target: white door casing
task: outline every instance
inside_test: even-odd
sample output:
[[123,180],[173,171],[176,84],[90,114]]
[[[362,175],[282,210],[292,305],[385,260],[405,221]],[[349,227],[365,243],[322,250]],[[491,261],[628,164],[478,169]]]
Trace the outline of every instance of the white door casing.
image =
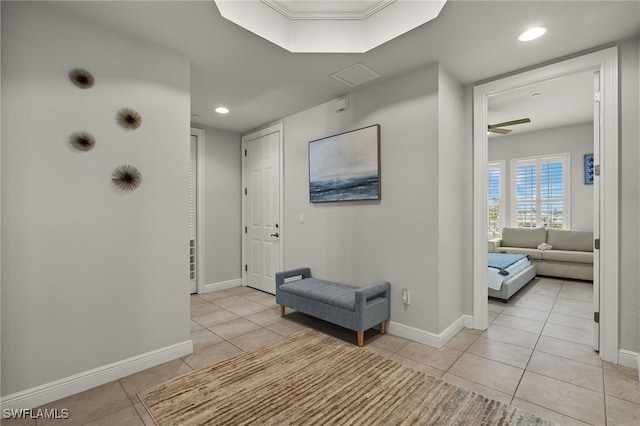
[[[601,78],[600,70],[594,72],[593,99],[593,125],[594,167],[600,164],[600,142],[602,138],[601,131],[601,105],[599,98],[600,94]],[[600,178],[594,170],[593,185],[593,233],[594,241],[600,239],[600,207],[601,203],[600,194]],[[593,305],[594,313],[600,313],[600,250],[596,248],[594,243],[593,284]],[[593,347],[596,351],[600,351],[600,325],[597,321],[594,314],[593,329]]]
[[[196,172],[189,178],[195,180],[189,184],[194,186],[190,190],[191,205],[190,206],[190,226],[192,234],[189,239],[195,239],[195,280],[190,280],[190,293],[203,293],[205,284],[204,266],[205,252],[205,228],[204,224],[205,212],[204,193],[205,171],[204,161],[205,155],[205,133],[203,129],[190,128],[192,155],[190,169],[190,173]],[[189,256],[192,256],[192,247],[189,247]]]
[[618,150],[618,47],[612,47],[475,86],[473,97],[474,190],[473,213],[474,217],[473,252],[474,299],[473,303],[474,329],[486,329],[488,324],[487,299],[487,188],[486,169],[488,160],[487,111],[489,97],[517,88],[575,73],[587,71],[600,71],[600,179],[600,202],[598,207],[600,223],[599,281],[600,319],[600,355],[603,360],[618,363],[618,294],[619,290],[618,247],[619,235]]
[[243,137],[243,266],[243,284],[273,294],[275,293],[275,273],[282,269],[283,250],[282,239],[283,232],[282,221],[282,125],[278,124]]

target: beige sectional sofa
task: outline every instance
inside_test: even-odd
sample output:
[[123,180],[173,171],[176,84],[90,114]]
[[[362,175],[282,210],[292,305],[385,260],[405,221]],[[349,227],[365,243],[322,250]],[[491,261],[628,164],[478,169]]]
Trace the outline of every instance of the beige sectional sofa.
[[[537,275],[593,281],[593,232],[587,231],[574,231],[537,228],[504,228],[501,237],[490,240],[488,248],[490,252],[503,252],[525,254],[529,255],[536,266]],[[548,250],[540,250],[536,248],[542,243],[550,244],[552,248]]]

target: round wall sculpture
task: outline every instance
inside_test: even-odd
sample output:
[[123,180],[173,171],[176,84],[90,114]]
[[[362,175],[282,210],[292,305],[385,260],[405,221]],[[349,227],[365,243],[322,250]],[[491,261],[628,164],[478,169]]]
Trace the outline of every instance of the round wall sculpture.
[[95,80],[92,74],[88,71],[82,68],[73,68],[69,73],[69,78],[74,85],[82,89],[87,89],[91,88],[94,84]]
[[118,123],[123,129],[131,131],[137,129],[141,124],[142,120],[142,116],[138,112],[131,108],[123,108],[118,111],[116,115],[116,119]]
[[80,131],[78,132],[74,132],[70,137],[70,143],[72,147],[79,151],[90,151],[94,147],[96,142],[94,136],[87,132]]
[[112,176],[112,180],[114,185],[121,190],[130,191],[135,189],[141,184],[142,178],[141,174],[138,169],[133,166],[125,164],[114,169]]

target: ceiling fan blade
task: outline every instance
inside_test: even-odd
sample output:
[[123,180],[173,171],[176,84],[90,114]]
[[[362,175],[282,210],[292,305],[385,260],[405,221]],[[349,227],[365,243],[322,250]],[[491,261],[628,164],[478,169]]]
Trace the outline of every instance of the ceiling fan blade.
[[489,125],[490,128],[510,126],[520,124],[529,123],[532,121],[528,118],[523,118],[521,119],[515,120]]
[[499,128],[491,127],[489,127],[488,131],[493,133],[502,134],[504,135],[512,132],[512,130]]

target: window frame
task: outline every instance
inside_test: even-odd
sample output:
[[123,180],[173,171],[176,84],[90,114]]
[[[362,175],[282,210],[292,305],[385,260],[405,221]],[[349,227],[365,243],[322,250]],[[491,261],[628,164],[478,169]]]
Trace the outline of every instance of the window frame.
[[[497,169],[499,174],[499,186],[500,196],[497,203],[492,203],[489,199],[489,188],[487,188],[487,226],[488,224],[487,234],[489,239],[495,238],[499,236],[506,223],[506,198],[505,187],[506,177],[505,173],[506,167],[506,160],[498,160],[496,161],[490,161],[487,165],[487,183],[488,185],[489,173],[493,169]],[[491,218],[489,212],[491,207],[497,205],[499,213],[497,232],[497,234],[492,235],[490,223]]]

